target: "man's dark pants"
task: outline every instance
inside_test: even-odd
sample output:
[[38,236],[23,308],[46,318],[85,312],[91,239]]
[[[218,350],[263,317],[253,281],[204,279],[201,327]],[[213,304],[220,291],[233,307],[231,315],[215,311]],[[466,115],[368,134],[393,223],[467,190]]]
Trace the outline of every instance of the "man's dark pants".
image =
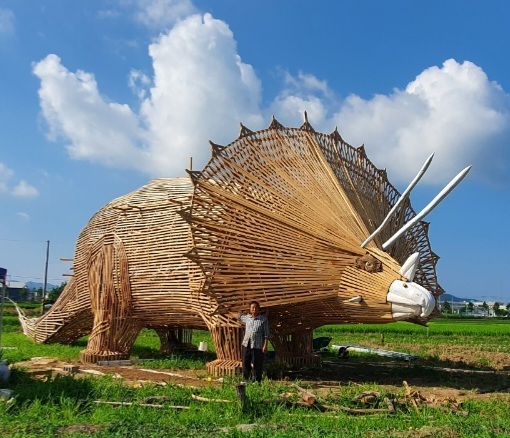
[[257,382],[261,382],[262,378],[263,362],[264,358],[264,354],[261,349],[251,348],[250,342],[247,347],[242,346],[243,368],[243,374],[244,380],[248,381],[251,376],[252,362],[255,375],[255,379]]

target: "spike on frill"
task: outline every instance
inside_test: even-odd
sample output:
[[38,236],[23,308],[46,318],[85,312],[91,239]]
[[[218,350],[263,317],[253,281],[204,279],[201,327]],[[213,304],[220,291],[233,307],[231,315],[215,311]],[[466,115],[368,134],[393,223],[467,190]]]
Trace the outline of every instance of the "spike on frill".
[[311,125],[308,120],[307,112],[305,110],[304,115],[304,122],[300,128],[302,130],[310,132],[315,132],[314,128]]
[[209,141],[211,148],[211,152],[213,157],[215,157],[222,153],[225,148],[225,146],[220,145],[216,144],[211,141]]
[[185,208],[180,210],[177,210],[176,213],[180,215],[184,221],[190,224],[191,224],[192,215],[191,214],[191,207],[189,206]]
[[337,128],[336,126],[334,130],[330,135],[330,137],[337,143],[343,143],[343,139],[339,133]]
[[436,299],[441,296],[441,295],[445,293],[445,290],[440,286],[438,286],[437,291],[434,293],[433,294]]
[[430,224],[430,222],[422,221],[421,220],[421,225],[422,225],[425,232],[428,233]]
[[357,148],[356,149],[360,157],[366,159],[367,157],[365,149],[364,144],[363,144]]
[[238,138],[239,139],[247,136],[253,134],[253,131],[248,128],[241,123],[240,126],[241,127],[240,132]]
[[285,128],[280,122],[278,122],[274,116],[273,114],[272,120],[268,128],[268,129],[281,130]]
[[434,267],[435,265],[436,267],[436,265],[440,258],[438,255],[433,252],[431,252],[431,259]]
[[201,175],[201,171],[195,171],[187,169],[186,170],[186,171],[190,177],[193,184],[196,185],[197,181],[200,177]]
[[379,169],[379,174],[380,174],[382,179],[385,180],[387,180],[387,172],[386,168],[382,168],[384,169]]

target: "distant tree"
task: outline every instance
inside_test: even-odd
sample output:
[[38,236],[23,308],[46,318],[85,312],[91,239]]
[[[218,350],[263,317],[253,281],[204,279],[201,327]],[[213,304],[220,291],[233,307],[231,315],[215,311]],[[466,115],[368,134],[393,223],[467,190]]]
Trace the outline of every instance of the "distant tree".
[[474,310],[474,306],[473,302],[469,302],[467,306],[467,309],[471,314]]
[[508,311],[503,308],[503,303],[498,303],[496,302],[493,307],[495,315],[498,316],[506,316],[508,313]]
[[495,302],[493,306],[493,311],[495,316],[499,316],[500,308],[500,304],[497,302]]
[[60,295],[63,291],[65,287],[67,284],[67,282],[62,282],[61,285],[54,288],[48,293],[48,299],[51,300],[56,300]]
[[510,304],[509,302],[506,306],[506,310],[509,311],[510,311]]
[[489,308],[488,304],[484,301],[482,305],[482,308],[486,311],[490,310],[489,309]]
[[449,302],[448,301],[444,301],[442,304],[442,312],[448,314],[448,313],[452,313],[452,308]]
[[25,302],[28,296],[28,290],[26,286],[20,290],[20,300]]

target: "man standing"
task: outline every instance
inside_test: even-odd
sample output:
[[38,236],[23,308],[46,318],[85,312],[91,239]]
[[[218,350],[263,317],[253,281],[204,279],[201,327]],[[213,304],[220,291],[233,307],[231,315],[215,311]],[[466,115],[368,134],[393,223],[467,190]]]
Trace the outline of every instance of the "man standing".
[[269,335],[269,324],[266,317],[259,314],[260,310],[260,305],[257,301],[253,301],[250,305],[249,314],[239,315],[238,319],[246,328],[245,335],[242,343],[243,371],[244,380],[247,381],[251,376],[252,362],[255,375],[255,381],[260,383],[262,379],[262,375],[264,354],[267,350]]

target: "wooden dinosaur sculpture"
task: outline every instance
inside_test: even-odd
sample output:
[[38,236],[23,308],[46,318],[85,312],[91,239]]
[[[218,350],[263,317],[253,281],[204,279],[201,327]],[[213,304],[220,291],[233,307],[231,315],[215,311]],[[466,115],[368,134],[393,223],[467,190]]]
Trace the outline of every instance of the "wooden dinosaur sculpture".
[[355,148],[347,144],[335,130],[332,134],[317,133],[309,124],[305,114],[305,123],[299,128],[286,128],[274,119],[267,129],[255,133],[242,126],[240,136],[226,147],[212,144],[212,158],[202,171],[188,171],[190,178],[158,178],[137,190],[111,201],[94,215],[78,237],[73,264],[73,276],[51,310],[39,318],[29,319],[20,314],[25,334],[40,342],[70,343],[82,336],[89,335],[87,347],[81,354],[82,362],[127,359],[138,334],[143,327],[156,329],[166,349],[173,343],[190,343],[190,329],[209,329],[218,358],[207,365],[209,372],[216,375],[234,373],[241,368],[241,342],[243,330],[234,316],[253,300],[259,301],[270,319],[272,343],[279,359],[293,365],[308,365],[318,360],[312,349],[312,331],[325,324],[358,323],[382,323],[403,320],[424,324],[429,320],[435,307],[435,300],[443,291],[437,282],[435,267],[438,258],[430,249],[427,223],[422,221],[423,216],[451,191],[470,169],[464,169],[423,212],[415,214],[407,196],[431,162],[431,156],[402,197],[387,179],[386,172],[375,167],[367,158],[363,147]]

